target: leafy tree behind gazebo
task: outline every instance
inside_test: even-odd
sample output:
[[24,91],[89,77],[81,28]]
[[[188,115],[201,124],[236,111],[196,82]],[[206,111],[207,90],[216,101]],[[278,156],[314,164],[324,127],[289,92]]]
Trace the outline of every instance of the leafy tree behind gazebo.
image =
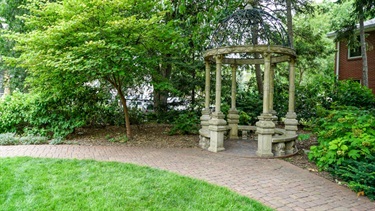
[[[116,0],[105,1],[99,0],[81,0],[77,1],[65,0],[60,2],[50,2],[36,1],[26,7],[31,13],[23,18],[29,30],[27,33],[13,33],[9,37],[17,42],[16,50],[22,53],[19,58],[7,58],[8,62],[12,62],[22,67],[27,68],[30,74],[29,82],[37,92],[46,92],[53,96],[55,92],[63,91],[65,87],[79,87],[98,79],[102,82],[111,84],[120,98],[126,122],[127,136],[132,137],[130,126],[128,110],[126,103],[125,92],[127,88],[141,80],[149,73],[148,67],[155,63],[155,59],[147,54],[147,49],[168,32],[168,28],[158,25],[164,14],[154,7],[158,6],[157,2],[149,1],[136,2],[131,0],[124,1]],[[166,47],[160,44],[154,46],[162,48]]]

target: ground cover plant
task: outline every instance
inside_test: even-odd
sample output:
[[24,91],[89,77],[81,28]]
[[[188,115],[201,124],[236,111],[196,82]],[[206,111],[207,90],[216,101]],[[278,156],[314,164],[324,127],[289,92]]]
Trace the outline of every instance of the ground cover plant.
[[0,210],[272,210],[255,201],[224,188],[209,184],[205,182],[150,168],[127,164],[112,162],[101,162],[86,160],[37,159],[25,157],[21,158],[0,158],[0,180],[2,184],[0,191]]
[[375,116],[372,110],[366,110],[355,107],[338,107],[333,110],[327,111],[323,111],[324,117],[318,119],[315,128],[318,138],[318,146],[312,146],[309,155],[309,159],[315,161],[318,167],[323,170],[327,170],[340,179],[347,183],[348,187],[357,192],[362,193],[371,199],[375,200],[375,166],[374,162],[375,148]]

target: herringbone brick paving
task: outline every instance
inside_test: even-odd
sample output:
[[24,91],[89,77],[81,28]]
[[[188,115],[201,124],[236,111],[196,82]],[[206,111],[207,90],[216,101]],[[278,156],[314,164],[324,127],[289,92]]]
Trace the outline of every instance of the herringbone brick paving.
[[364,197],[357,197],[355,193],[346,188],[311,173],[282,160],[274,159],[264,159],[246,158],[220,153],[212,153],[198,149],[176,148],[168,148],[162,149],[109,146],[45,145],[36,145],[34,146],[0,146],[0,157],[26,156],[37,157],[62,158],[93,159],[103,161],[117,161],[153,167],[204,180],[218,185],[227,187],[243,195],[250,197],[278,210],[375,210],[375,203]]

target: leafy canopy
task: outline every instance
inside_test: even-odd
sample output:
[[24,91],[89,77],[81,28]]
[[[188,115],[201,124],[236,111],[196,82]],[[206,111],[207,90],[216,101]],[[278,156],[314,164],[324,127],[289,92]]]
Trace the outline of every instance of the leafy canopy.
[[[25,34],[15,33],[8,36],[18,42],[15,49],[23,53],[19,58],[7,58],[8,62],[12,62],[28,69],[32,76],[29,82],[36,87],[53,87],[62,80],[54,80],[59,75],[67,75],[70,83],[77,83],[81,85],[85,81],[113,76],[127,76],[121,79],[126,83],[133,83],[136,77],[142,75],[145,64],[153,60],[146,58],[144,46],[153,39],[153,35],[158,28],[153,26],[160,20],[162,12],[147,13],[142,11],[152,11],[150,1],[140,2],[132,0],[109,0],[105,1],[99,0],[66,0],[59,2],[31,1],[27,7],[31,14],[23,16],[25,23],[31,30]],[[75,76],[70,78],[69,73]]]

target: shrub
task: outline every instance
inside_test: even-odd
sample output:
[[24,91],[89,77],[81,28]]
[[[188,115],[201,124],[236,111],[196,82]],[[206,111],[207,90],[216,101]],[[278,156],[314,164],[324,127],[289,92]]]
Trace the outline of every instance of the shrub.
[[36,144],[44,144],[48,142],[48,138],[43,136],[36,136],[32,135],[29,135],[21,137],[20,136],[19,141],[20,143],[25,145]]
[[262,101],[259,96],[257,92],[249,91],[251,92],[239,92],[237,96],[237,109],[239,110],[240,120],[240,124],[245,125],[251,124],[255,124],[258,120],[258,116],[262,113]]
[[2,133],[4,134],[0,134],[0,145],[16,145],[21,144],[25,145],[36,144],[44,144],[48,142],[48,141],[47,137],[39,136],[35,136],[31,135],[20,137],[15,135],[17,134],[14,133]]
[[329,169],[332,174],[347,182],[348,182],[348,187],[357,192],[363,191],[366,196],[371,199],[375,200],[375,156],[370,156],[362,161],[350,160],[345,160],[339,165],[334,165],[334,167]]
[[135,108],[131,108],[130,110],[129,108],[129,115],[130,123],[134,125],[139,125],[143,124],[146,120],[146,114],[142,111],[139,109]]
[[62,138],[74,131],[75,128],[87,125],[102,125],[123,123],[124,119],[120,107],[115,103],[115,100],[110,101],[104,96],[99,95],[94,88],[84,87],[67,96],[53,95],[48,95],[41,93],[37,94],[33,93],[21,93],[17,91],[13,92],[11,96],[6,96],[4,100],[0,100],[0,133],[8,133],[6,132],[16,133],[20,135],[27,134],[47,136],[47,137]]
[[0,134],[0,145],[15,145],[19,144],[19,140],[16,136],[15,138],[15,133],[2,133],[4,134]]
[[347,106],[354,106],[359,108],[370,109],[375,107],[375,99],[371,89],[361,85],[360,83],[349,80],[344,80],[346,81],[338,81],[337,83],[337,87],[331,97],[334,105]]
[[338,110],[333,110],[328,112],[328,116],[319,119],[315,127],[315,132],[317,132],[319,145],[311,147],[311,151],[309,154],[309,159],[313,160],[322,169],[326,169],[330,166],[335,165],[340,165],[345,160],[350,159],[360,161],[367,159],[370,155],[375,153],[375,117],[371,111],[361,109],[354,107],[343,107]]
[[199,126],[199,117],[197,113],[192,111],[185,111],[179,115],[178,116],[173,123],[173,126],[169,133],[170,135],[181,134],[198,134]]

